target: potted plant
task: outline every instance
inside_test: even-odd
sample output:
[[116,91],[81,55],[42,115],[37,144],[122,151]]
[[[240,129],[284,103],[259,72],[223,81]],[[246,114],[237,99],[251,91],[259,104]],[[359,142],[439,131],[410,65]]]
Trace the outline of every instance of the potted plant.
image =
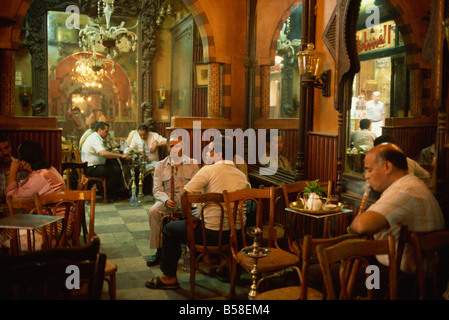
[[310,185],[307,181],[306,184],[307,186],[305,187],[304,192],[305,193],[314,193],[318,195],[318,196],[322,196],[326,191],[318,184],[319,180],[320,179],[315,179],[317,180],[312,181]]
[[306,183],[307,185],[304,190],[304,203],[307,209],[313,211],[320,210],[322,206],[322,202],[320,197],[326,192],[319,184],[318,185],[319,179],[312,181],[310,185],[307,181]]

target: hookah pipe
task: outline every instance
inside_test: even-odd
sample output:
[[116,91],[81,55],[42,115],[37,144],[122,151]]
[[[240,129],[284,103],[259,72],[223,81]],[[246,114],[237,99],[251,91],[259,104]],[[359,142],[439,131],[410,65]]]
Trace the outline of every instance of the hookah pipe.
[[[174,181],[174,166],[172,162],[170,157],[171,174],[171,180],[170,178],[171,186],[171,200],[174,201],[174,194],[175,190]],[[171,209],[171,213],[173,217],[173,215],[174,209]]]
[[371,187],[369,183],[367,183],[362,199],[358,214],[364,213],[367,202],[369,194],[371,190]]

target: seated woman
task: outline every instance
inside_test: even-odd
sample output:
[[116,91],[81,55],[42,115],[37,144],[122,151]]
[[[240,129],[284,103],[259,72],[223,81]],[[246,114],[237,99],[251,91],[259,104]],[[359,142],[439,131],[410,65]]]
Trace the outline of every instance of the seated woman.
[[[41,146],[37,143],[30,140],[26,140],[19,146],[17,151],[18,155],[18,161],[12,161],[10,167],[10,173],[7,180],[6,195],[10,195],[15,198],[25,198],[32,197],[35,192],[39,193],[40,195],[50,193],[66,189],[65,181],[59,172],[48,162],[44,160],[44,152]],[[21,181],[17,181],[17,173],[20,171],[27,171],[30,173],[27,178]]]
[[[41,146],[37,143],[30,140],[26,140],[19,146],[17,151],[18,155],[18,160],[11,161],[10,172],[7,181],[6,192],[6,196],[11,196],[14,198],[28,198],[33,197],[34,193],[45,194],[66,190],[65,181],[59,172],[48,162],[44,160],[44,152]],[[18,172],[25,171],[29,172],[27,178],[18,181]],[[69,218],[69,222],[67,226],[69,234],[72,227],[72,223],[75,215],[71,212]],[[64,216],[65,208],[61,208],[61,210],[57,210],[56,215]],[[59,220],[58,229],[63,227]],[[1,232],[5,237],[5,229]],[[40,242],[37,238],[35,242]]]

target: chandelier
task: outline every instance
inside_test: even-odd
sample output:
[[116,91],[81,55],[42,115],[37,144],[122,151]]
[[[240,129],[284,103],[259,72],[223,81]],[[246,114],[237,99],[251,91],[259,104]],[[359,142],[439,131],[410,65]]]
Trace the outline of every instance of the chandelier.
[[107,59],[102,59],[98,58],[96,54],[86,52],[78,53],[81,57],[77,57],[74,53],[72,56],[77,60],[73,69],[72,70],[72,80],[77,82],[81,84],[83,88],[101,88],[105,77],[107,74],[106,65],[110,65],[110,74],[113,74],[115,71],[114,65],[114,61]]
[[79,33],[79,46],[83,48],[84,51],[92,51],[94,54],[98,52],[106,52],[108,59],[114,58],[120,52],[129,52],[131,49],[135,51],[137,44],[137,35],[124,27],[125,23],[123,20],[119,26],[110,26],[110,20],[114,10],[114,0],[98,0],[98,17],[100,17],[102,11],[106,21],[106,26],[100,25],[99,18],[95,20],[89,17],[88,18],[88,24]]

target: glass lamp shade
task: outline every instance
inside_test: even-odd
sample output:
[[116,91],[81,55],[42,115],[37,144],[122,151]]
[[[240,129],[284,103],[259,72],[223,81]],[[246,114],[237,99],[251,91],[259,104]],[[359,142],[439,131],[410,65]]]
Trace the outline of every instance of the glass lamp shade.
[[159,94],[159,99],[163,101],[167,100],[166,99],[166,92],[167,90],[163,87],[159,89],[158,88]]
[[320,65],[321,59],[321,54],[316,51],[313,44],[309,43],[306,50],[300,51],[296,54],[298,58],[298,62],[299,72],[301,76],[312,77],[316,77],[318,73]]

